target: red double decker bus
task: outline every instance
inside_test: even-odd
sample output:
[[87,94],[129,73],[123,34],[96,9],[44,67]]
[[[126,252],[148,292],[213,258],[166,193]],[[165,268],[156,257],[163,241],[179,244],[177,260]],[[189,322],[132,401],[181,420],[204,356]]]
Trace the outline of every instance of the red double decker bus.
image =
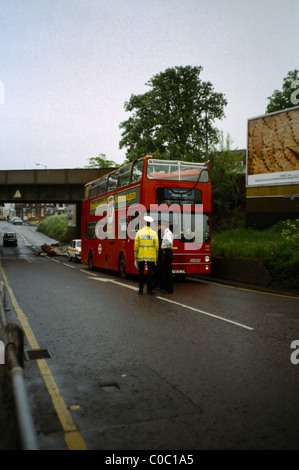
[[211,267],[211,187],[209,163],[201,163],[160,160],[147,156],[119,168],[100,178],[85,185],[82,207],[81,262],[90,268],[97,267],[119,272],[123,278],[128,274],[138,274],[134,262],[134,241],[136,233],[143,225],[144,212],[149,213],[156,222],[167,219],[174,234],[172,274],[184,275],[189,274],[210,273]]

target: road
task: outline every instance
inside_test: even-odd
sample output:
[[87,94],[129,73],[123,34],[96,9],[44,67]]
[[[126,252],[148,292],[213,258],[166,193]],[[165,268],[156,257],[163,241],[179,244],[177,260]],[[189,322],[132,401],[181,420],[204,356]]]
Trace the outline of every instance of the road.
[[[291,362],[291,343],[299,338],[299,297],[259,292],[193,279],[175,283],[174,295],[139,296],[136,277],[123,280],[113,273],[90,271],[84,265],[69,262],[66,258],[37,256],[45,237],[26,225],[14,227],[3,221],[0,225],[1,272],[7,286],[8,321],[26,325],[26,345],[25,378],[40,448],[45,450],[83,448],[91,450],[137,450],[268,449],[299,449],[299,366]],[[19,247],[2,247],[2,233],[8,229],[17,231]],[[43,358],[36,360],[28,356],[35,347],[41,348]]]

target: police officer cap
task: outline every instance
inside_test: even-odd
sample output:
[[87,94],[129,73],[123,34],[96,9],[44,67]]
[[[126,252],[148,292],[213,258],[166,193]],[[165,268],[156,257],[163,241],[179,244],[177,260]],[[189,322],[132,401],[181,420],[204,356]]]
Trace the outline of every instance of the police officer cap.
[[153,223],[152,222],[155,220],[150,216],[146,215],[145,217],[144,215],[144,220],[147,222]]

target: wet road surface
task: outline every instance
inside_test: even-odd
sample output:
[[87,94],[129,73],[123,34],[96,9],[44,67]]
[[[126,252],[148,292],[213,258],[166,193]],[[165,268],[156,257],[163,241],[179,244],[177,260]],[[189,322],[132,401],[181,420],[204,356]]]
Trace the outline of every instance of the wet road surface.
[[19,247],[0,247],[2,272],[12,295],[7,295],[8,321],[27,321],[29,327],[25,350],[32,350],[32,334],[39,346],[51,356],[40,360],[30,359],[25,362],[26,382],[40,449],[66,449],[83,443],[87,449],[121,450],[162,449],[299,449],[299,366],[291,363],[291,342],[299,338],[299,298],[249,291],[192,279],[176,284],[173,295],[138,296],[137,278],[122,280],[115,274],[102,271],[90,271],[83,265],[69,262],[63,257],[50,258],[36,255],[45,238],[27,226],[14,227],[4,221],[0,226],[0,236],[8,228],[18,233]]

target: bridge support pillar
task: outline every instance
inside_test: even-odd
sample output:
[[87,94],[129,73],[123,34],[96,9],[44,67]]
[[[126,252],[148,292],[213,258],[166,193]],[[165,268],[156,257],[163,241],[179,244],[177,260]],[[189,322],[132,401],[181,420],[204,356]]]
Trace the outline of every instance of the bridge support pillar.
[[77,203],[69,206],[68,217],[68,239],[69,243],[72,239],[80,239],[81,237],[81,218],[82,204],[83,203],[79,202]]

